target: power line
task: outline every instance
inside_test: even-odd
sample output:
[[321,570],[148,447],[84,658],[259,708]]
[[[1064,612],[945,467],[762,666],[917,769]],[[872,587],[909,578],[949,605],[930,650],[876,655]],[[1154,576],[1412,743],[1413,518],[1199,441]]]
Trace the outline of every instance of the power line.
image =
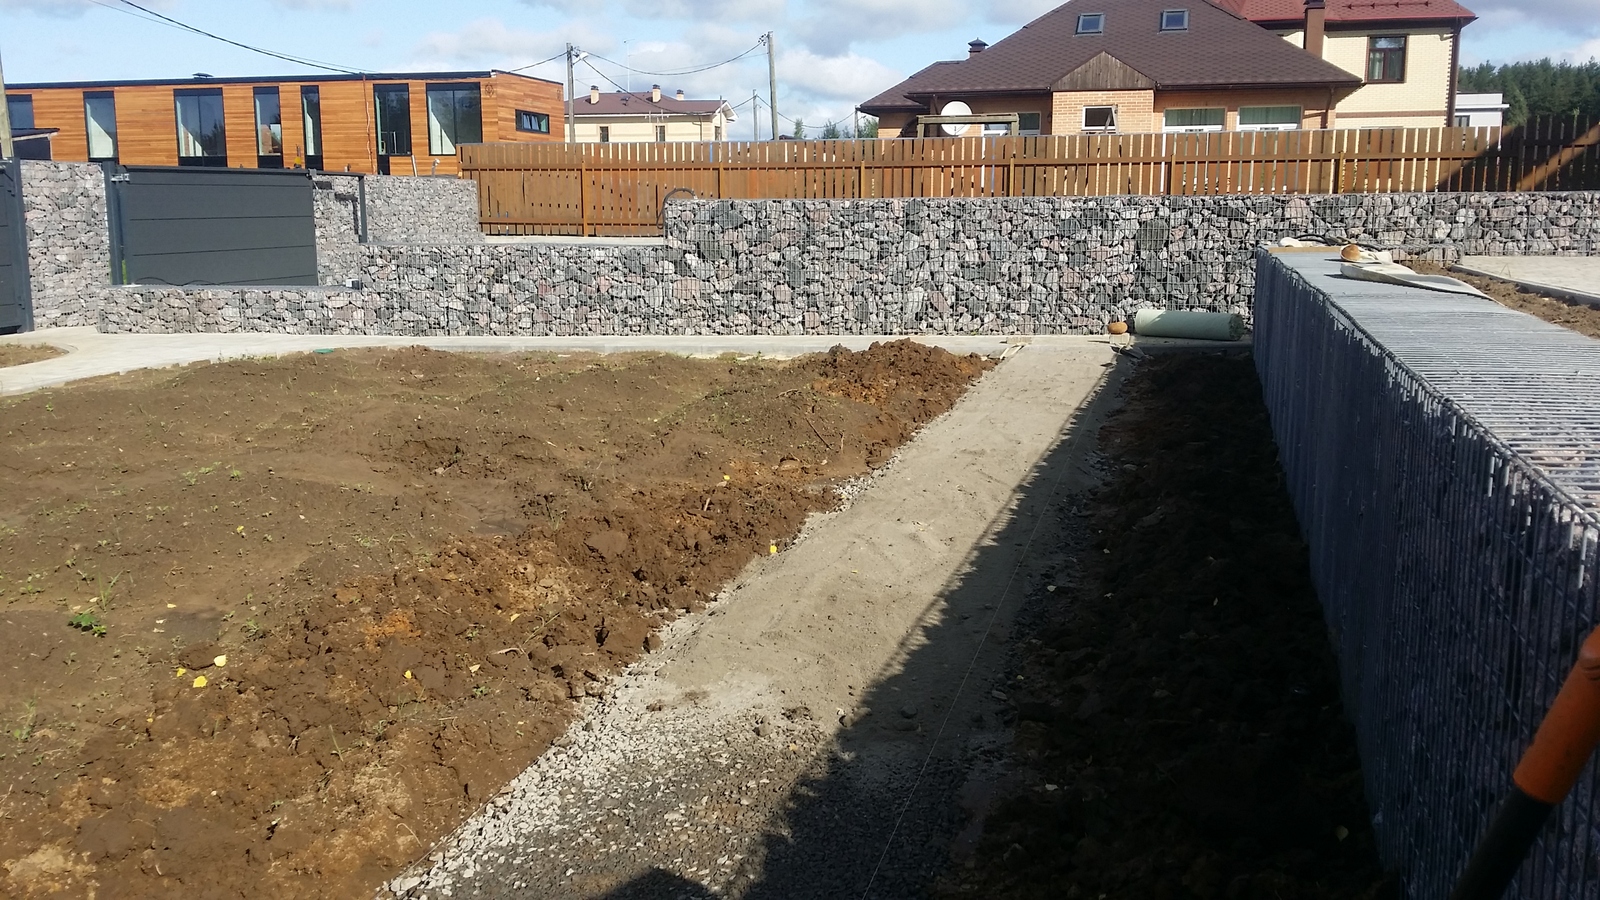
[[556,61],[565,57],[567,52],[563,51],[547,59],[516,68],[504,70],[509,73],[517,73]]
[[[144,14],[136,17],[166,25],[252,52],[300,65],[345,74],[359,74],[367,70],[356,68],[340,66],[253,46],[212,33],[169,17],[139,5],[131,0],[119,0],[122,4]],[[97,5],[122,12],[127,12],[100,0],[90,0]]]
[[594,58],[602,60],[632,73],[657,77],[678,77],[705,72],[735,63],[746,58],[760,50],[765,44],[764,37],[748,50],[730,59],[717,63],[696,67],[681,71],[669,72],[653,72],[633,68],[627,65],[596,54],[590,53]]

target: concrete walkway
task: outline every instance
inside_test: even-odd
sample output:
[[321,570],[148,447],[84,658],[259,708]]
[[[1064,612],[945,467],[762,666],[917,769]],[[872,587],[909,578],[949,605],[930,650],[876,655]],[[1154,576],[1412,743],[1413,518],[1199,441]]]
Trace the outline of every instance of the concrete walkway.
[[1600,257],[1507,257],[1467,256],[1453,267],[1456,271],[1510,281],[1530,290],[1579,303],[1600,306]]
[[[0,345],[50,345],[69,351],[66,356],[26,365],[0,369],[0,396],[20,394],[84,379],[139,370],[249,357],[287,355],[324,349],[421,346],[456,352],[661,352],[697,357],[713,357],[729,353],[785,358],[824,352],[837,345],[862,351],[875,342],[896,340],[903,336],[655,336],[629,337],[380,337],[327,335],[233,334],[107,335],[88,327],[55,329],[0,337]],[[1030,344],[1061,349],[1127,343],[1129,339],[1104,336],[1060,336],[1014,337],[992,336],[916,336],[915,340],[955,352],[999,356],[1015,345]],[[1227,347],[1240,345],[1142,339],[1139,344],[1150,349],[1189,346]]]

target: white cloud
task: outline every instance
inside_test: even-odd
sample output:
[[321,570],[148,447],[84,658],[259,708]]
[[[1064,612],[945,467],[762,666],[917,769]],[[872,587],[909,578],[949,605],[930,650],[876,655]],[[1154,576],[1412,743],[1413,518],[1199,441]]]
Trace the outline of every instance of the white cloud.
[[803,44],[821,52],[837,52],[858,43],[884,41],[903,36],[936,31],[956,25],[967,18],[969,10],[961,0],[810,0],[806,14],[792,21],[791,29]]
[[985,11],[985,18],[992,22],[1008,25],[1020,25],[1028,23],[1064,4],[1062,0],[990,0]]
[[1580,64],[1595,60],[1600,59],[1600,38],[1595,38],[1587,41],[1569,50],[1559,51],[1551,57],[1558,61],[1567,61]]
[[[0,0],[0,10],[19,10],[39,13],[47,15],[69,17],[78,15],[97,6],[90,0]],[[141,4],[155,9],[167,10],[173,6],[172,0],[152,0]]]
[[903,79],[903,74],[872,59],[853,53],[837,56],[822,56],[806,49],[779,53],[779,62],[785,85],[819,98],[858,103],[879,93]]
[[785,16],[788,5],[787,0],[621,0],[622,6],[629,14],[643,18],[690,20],[707,23],[764,21],[777,22]]
[[[505,68],[519,67],[563,53],[569,41],[600,52],[611,51],[614,42],[609,30],[596,30],[588,24],[572,23],[546,31],[532,31],[513,28],[496,18],[484,18],[468,22],[457,30],[434,32],[423,37],[414,47],[408,67],[421,69],[436,68],[444,69],[465,65]],[[564,79],[564,72],[559,75],[551,74],[559,67],[558,63],[530,73],[542,77]]]
[[[1523,21],[1587,33],[1593,31],[1600,16],[1600,0],[1468,0],[1467,5],[1484,20]],[[1487,22],[1481,21],[1472,27],[1482,27]]]

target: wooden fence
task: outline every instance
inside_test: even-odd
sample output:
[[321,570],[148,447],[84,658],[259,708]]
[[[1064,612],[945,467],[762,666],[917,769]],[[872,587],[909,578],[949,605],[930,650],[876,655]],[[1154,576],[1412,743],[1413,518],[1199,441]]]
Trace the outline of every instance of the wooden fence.
[[1299,194],[1600,189],[1600,126],[1568,119],[1538,122],[1519,129],[1461,128],[1349,130],[736,143],[582,144],[485,144],[460,147],[461,172],[478,183],[482,225],[489,234],[658,235],[663,204],[673,194],[722,199],[988,198],[1049,196]]

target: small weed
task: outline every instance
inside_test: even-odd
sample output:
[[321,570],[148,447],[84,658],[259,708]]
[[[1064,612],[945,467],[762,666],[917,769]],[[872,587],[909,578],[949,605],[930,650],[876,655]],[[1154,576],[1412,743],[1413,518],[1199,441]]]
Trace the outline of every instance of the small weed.
[[255,619],[251,618],[244,623],[242,628],[248,639],[258,639],[263,633],[263,629]]
[[229,476],[230,480],[238,480],[242,479],[243,475],[242,471],[237,469],[230,470]]
[[490,692],[490,688],[488,686],[479,684],[472,689],[472,695],[476,698],[482,698],[488,696]]
[[97,637],[103,637],[107,634],[108,628],[96,614],[85,611],[74,616],[67,623],[72,627]]
[[30,699],[26,705],[27,712],[22,724],[10,732],[11,737],[18,743],[25,743],[31,738],[37,719],[37,699]]

